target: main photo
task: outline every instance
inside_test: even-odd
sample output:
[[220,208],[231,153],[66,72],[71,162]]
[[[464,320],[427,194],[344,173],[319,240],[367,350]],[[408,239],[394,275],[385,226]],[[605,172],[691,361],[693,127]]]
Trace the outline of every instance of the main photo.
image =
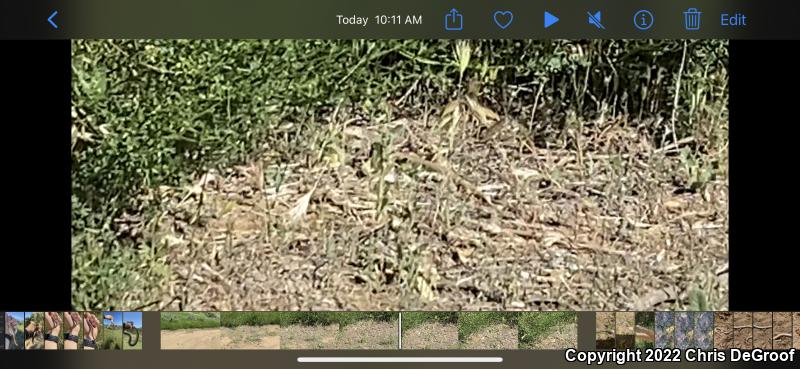
[[728,305],[728,41],[668,40],[77,40],[72,43],[72,201],[73,303],[76,309],[132,310],[726,310]]

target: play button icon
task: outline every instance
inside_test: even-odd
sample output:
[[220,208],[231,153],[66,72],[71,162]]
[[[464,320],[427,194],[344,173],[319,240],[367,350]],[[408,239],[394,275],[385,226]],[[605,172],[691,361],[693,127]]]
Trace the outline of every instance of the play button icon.
[[554,15],[547,11],[545,11],[544,14],[544,28],[548,28],[559,21],[560,19]]

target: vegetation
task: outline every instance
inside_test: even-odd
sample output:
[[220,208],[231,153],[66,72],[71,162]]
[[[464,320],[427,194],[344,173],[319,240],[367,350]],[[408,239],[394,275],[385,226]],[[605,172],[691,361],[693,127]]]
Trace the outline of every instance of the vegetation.
[[516,327],[518,320],[519,314],[514,312],[462,312],[458,314],[458,325],[459,341],[464,342],[472,334],[481,330],[486,327],[494,325],[504,324],[512,327]]
[[220,313],[216,312],[162,312],[160,315],[160,330],[191,329],[214,328],[220,327]]
[[536,343],[539,339],[548,335],[557,327],[567,324],[573,324],[577,322],[577,314],[573,312],[524,312],[519,315],[518,322],[518,327],[520,334],[520,346],[531,346]]
[[[285,318],[283,316],[284,313],[278,312],[221,312],[221,326],[231,328],[239,326],[251,326],[274,325],[280,325]],[[321,315],[317,318],[322,319],[322,314],[330,314],[328,313],[318,313]]]
[[389,321],[397,320],[397,313],[387,312],[224,312],[222,315],[222,326],[227,327],[272,325],[288,326],[295,325],[314,326],[338,324],[340,329],[346,326],[362,320]]
[[121,326],[116,326],[112,328],[108,326],[104,326],[100,332],[100,337],[97,341],[97,347],[101,350],[119,350],[123,349],[123,337],[122,330]]
[[402,312],[402,329],[405,331],[410,330],[417,326],[427,323],[452,324],[458,324],[459,313],[455,312]]
[[636,324],[638,326],[644,327],[650,329],[654,329],[655,323],[655,312],[637,312],[635,316]]
[[[73,40],[72,244],[73,254],[73,304],[77,308],[129,309],[158,308],[171,303],[165,295],[171,272],[167,265],[168,246],[155,237],[164,208],[162,199],[168,189],[186,185],[196,174],[247,162],[267,148],[282,147],[288,157],[305,148],[298,143],[318,138],[320,124],[336,110],[369,118],[412,110],[419,115],[418,105],[445,105],[452,97],[466,92],[472,82],[484,94],[495,97],[494,106],[523,123],[549,116],[560,124],[547,128],[526,124],[531,136],[544,136],[550,128],[563,133],[575,128],[561,118],[570,111],[587,120],[623,114],[636,118],[658,147],[676,146],[690,136],[696,144],[681,154],[683,167],[678,179],[695,191],[716,178],[726,176],[725,150],[727,143],[727,43],[723,41],[546,41],[352,40]],[[507,104],[512,99],[535,101],[536,108]]]

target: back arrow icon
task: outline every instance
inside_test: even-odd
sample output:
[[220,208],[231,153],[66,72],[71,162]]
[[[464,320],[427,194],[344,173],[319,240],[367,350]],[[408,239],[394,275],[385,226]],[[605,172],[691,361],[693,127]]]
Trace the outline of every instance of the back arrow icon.
[[56,11],[54,11],[47,19],[48,22],[56,29],[58,29],[59,28],[57,24],[53,21],[53,18],[57,16],[58,12]]

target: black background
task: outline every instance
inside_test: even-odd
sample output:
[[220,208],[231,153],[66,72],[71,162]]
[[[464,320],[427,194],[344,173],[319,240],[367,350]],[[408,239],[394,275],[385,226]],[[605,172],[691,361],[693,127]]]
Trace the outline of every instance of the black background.
[[0,115],[2,144],[1,185],[4,202],[0,223],[3,229],[0,247],[0,273],[3,279],[0,289],[0,311],[24,311],[69,310],[71,305],[70,174],[70,124],[71,54],[70,41],[8,41],[1,44],[0,65],[3,76],[1,84],[3,91]]
[[797,126],[800,122],[800,81],[797,55],[800,42],[756,41],[731,41],[729,53],[730,91],[729,204],[730,311],[799,311],[798,294],[800,280],[797,233],[800,228],[797,223],[798,186],[795,179],[798,175],[796,160],[798,156]]
[[[0,289],[0,311],[54,311],[71,309],[70,172],[70,96],[71,90],[70,41],[19,41],[3,42],[0,64],[3,75],[0,120],[2,124],[2,195],[4,199],[0,256],[0,274],[3,279]],[[800,311],[797,297],[799,259],[796,251],[798,187],[795,181],[797,149],[796,125],[800,122],[800,80],[796,55],[800,41],[730,41],[730,299],[729,308],[734,311]]]

